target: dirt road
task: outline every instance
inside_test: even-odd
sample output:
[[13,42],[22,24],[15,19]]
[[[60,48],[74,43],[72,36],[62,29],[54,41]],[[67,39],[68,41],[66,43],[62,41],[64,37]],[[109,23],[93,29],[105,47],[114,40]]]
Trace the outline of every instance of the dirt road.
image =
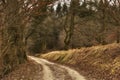
[[36,58],[38,57],[28,56],[29,58],[33,60],[37,63],[41,65],[42,65],[43,71],[42,70],[43,76],[43,78],[41,79],[46,80],[87,80],[85,78],[76,71],[68,67],[64,66],[54,63],[48,61],[44,59]]

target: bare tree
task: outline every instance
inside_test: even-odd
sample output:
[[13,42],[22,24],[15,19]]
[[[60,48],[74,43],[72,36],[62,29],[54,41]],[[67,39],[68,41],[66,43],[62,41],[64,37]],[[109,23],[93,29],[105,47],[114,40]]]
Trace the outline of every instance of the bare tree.
[[109,8],[109,14],[112,19],[113,19],[113,23],[117,26],[116,30],[116,34],[117,38],[116,36],[116,42],[119,43],[120,41],[120,29],[119,31],[120,27],[120,0],[112,0],[112,4]]
[[6,0],[6,4],[5,1],[3,5],[4,7],[3,12],[3,16],[1,17],[3,20],[3,25],[1,26],[2,28],[2,38],[1,43],[2,41],[1,47],[0,58],[1,62],[0,60],[1,68],[0,70],[1,74],[0,74],[2,77],[5,73],[6,74],[12,70],[15,66],[24,62],[27,60],[25,49],[24,38],[24,22],[23,18],[25,19],[27,19],[23,17],[24,15],[25,14],[21,12],[21,7],[23,3],[23,1],[20,1],[20,2],[16,0]]
[[74,25],[75,13],[76,13],[79,6],[79,0],[72,0],[70,5],[70,9],[68,14],[67,12],[66,18],[64,24],[65,22],[64,26],[64,30],[66,34],[66,36],[64,40],[65,45],[64,48],[67,49],[71,46],[69,46],[73,33],[74,33]]
[[[40,1],[26,0],[3,0],[1,1],[0,2],[0,15],[2,15],[1,17],[2,25],[0,25],[1,33],[1,44],[0,61],[0,75],[1,77],[9,72],[17,65],[23,63],[27,60],[26,51],[26,39],[30,36],[25,36],[25,29],[26,25],[32,17],[37,15],[45,14],[46,6],[49,4],[51,4],[44,0]],[[48,2],[52,2],[52,0],[51,1]],[[35,6],[38,5],[38,7]]]

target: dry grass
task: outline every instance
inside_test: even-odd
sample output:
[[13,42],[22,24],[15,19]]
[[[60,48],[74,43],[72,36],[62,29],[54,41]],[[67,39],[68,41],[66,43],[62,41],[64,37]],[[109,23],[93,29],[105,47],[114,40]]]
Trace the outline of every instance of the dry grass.
[[120,71],[119,73],[120,69],[120,44],[119,44],[113,43],[115,44],[103,45],[105,46],[99,45],[101,46],[95,46],[87,48],[76,49],[65,51],[61,51],[49,52],[51,53],[41,55],[41,57],[49,60],[59,62],[59,63],[72,65],[78,67],[78,68],[88,72],[88,73],[92,73],[95,74],[100,77],[101,80],[103,79],[108,80],[120,80]]

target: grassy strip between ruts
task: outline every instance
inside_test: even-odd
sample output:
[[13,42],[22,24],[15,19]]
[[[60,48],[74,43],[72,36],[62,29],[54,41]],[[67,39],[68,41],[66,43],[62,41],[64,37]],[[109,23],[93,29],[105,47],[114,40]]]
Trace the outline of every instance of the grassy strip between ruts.
[[70,66],[74,66],[88,73],[89,74],[93,75],[94,76],[96,75],[99,79],[100,80],[120,80],[120,44],[113,43],[113,44],[104,45],[96,46],[85,48],[78,49],[74,49],[66,51],[55,51],[45,54],[41,55],[40,57],[47,59],[51,61],[54,61],[58,63],[72,65]]

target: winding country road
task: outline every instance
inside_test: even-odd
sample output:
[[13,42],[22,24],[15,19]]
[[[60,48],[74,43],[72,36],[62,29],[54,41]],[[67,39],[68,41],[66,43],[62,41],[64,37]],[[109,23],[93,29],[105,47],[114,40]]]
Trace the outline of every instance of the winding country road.
[[38,57],[28,56],[29,58],[33,60],[37,63],[41,65],[42,65],[43,69],[43,73],[42,71],[43,75],[43,80],[87,80],[85,78],[76,71],[68,67],[64,66],[54,63],[48,61],[44,59],[36,58]]

